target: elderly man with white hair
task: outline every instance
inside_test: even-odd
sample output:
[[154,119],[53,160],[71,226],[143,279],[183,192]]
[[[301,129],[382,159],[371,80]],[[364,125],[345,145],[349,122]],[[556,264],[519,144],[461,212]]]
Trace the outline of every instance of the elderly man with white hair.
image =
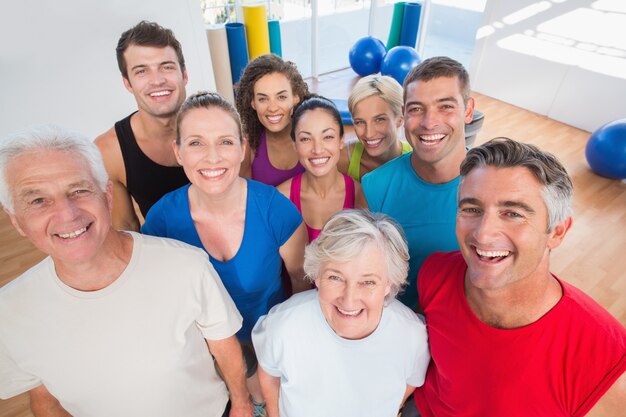
[[408,253],[406,241],[394,221],[382,214],[373,214],[365,210],[343,210],[329,219],[318,238],[306,248],[304,267],[308,277],[315,282],[317,289],[297,294],[274,308],[257,322],[252,335],[260,366],[259,377],[270,417],[283,416],[313,417],[326,416],[359,417],[366,416],[395,417],[404,400],[423,382],[430,357],[425,325],[415,313],[394,298],[406,283],[408,264]]
[[[8,398],[27,391],[31,393],[31,407],[36,416],[228,416],[251,416],[252,409],[245,386],[244,367],[240,347],[234,335],[241,326],[241,318],[205,254],[200,250],[175,241],[116,231],[111,226],[111,187],[97,147],[87,139],[54,127],[41,127],[0,140],[0,201],[16,229],[49,257],[0,290],[0,398]],[[217,373],[212,356],[220,368],[223,379]]]

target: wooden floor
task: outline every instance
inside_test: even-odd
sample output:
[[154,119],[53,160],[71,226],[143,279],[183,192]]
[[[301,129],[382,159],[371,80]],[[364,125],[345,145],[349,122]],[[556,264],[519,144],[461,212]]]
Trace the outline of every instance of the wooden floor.
[[[506,136],[517,140],[534,144],[557,155],[563,163],[573,179],[575,191],[574,206],[574,224],[562,245],[553,252],[551,262],[552,270],[556,275],[578,287],[590,295],[626,326],[626,184],[617,180],[605,179],[592,173],[585,162],[584,149],[589,133],[476,93],[476,108],[486,114],[483,127],[477,138],[475,146],[497,136]],[[5,284],[43,258],[42,254],[15,232],[3,211],[0,218],[0,286]],[[317,81],[310,82],[313,91],[331,98],[346,98],[356,78],[351,71],[347,70],[323,76]],[[28,410],[28,399],[25,394],[0,403],[0,417],[17,417],[32,416]]]

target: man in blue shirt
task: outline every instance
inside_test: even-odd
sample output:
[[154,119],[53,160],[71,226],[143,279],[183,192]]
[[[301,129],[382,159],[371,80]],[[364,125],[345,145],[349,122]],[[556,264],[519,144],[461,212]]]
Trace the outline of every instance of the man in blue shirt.
[[413,148],[413,152],[405,154],[364,176],[362,183],[368,206],[372,211],[386,213],[398,221],[403,228],[407,238],[410,256],[409,285],[398,298],[413,310],[417,307],[417,277],[419,269],[425,258],[433,252],[459,250],[455,234],[456,202],[460,170],[460,165],[466,154],[465,139],[465,124],[471,122],[474,108],[474,100],[470,96],[469,76],[462,64],[448,57],[435,57],[426,60],[412,70],[404,80],[404,125],[406,137]]

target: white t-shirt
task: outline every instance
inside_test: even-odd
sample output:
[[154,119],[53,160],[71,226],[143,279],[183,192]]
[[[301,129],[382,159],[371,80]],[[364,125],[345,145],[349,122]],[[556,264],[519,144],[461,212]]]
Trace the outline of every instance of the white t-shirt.
[[0,397],[8,398],[33,388],[43,383],[69,413],[75,416],[163,416],[222,416],[229,395],[224,383],[217,374],[205,340],[219,340],[234,335],[241,326],[242,319],[204,252],[198,249],[174,240],[149,237],[131,233],[134,240],[131,261],[118,279],[102,290],[90,292],[77,291],[61,282],[55,272],[52,260],[47,258],[18,278],[0,289]]
[[326,322],[320,307],[316,289],[295,295],[271,309],[268,315],[259,319],[251,335],[260,365],[268,374],[280,378],[279,409],[281,417],[396,417],[407,385],[419,386],[423,384],[430,357],[428,346],[426,327],[416,314],[395,299],[385,307],[378,327],[370,336],[359,340],[349,340],[339,337]]

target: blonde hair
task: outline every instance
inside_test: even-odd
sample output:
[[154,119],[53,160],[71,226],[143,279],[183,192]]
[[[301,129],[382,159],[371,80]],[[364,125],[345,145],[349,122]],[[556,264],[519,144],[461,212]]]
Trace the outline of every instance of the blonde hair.
[[348,107],[351,114],[354,114],[355,107],[361,101],[369,97],[374,96],[379,97],[387,103],[396,117],[402,116],[403,98],[403,90],[401,85],[393,78],[388,76],[374,74],[362,78],[356,83],[351,92],[348,101]]

